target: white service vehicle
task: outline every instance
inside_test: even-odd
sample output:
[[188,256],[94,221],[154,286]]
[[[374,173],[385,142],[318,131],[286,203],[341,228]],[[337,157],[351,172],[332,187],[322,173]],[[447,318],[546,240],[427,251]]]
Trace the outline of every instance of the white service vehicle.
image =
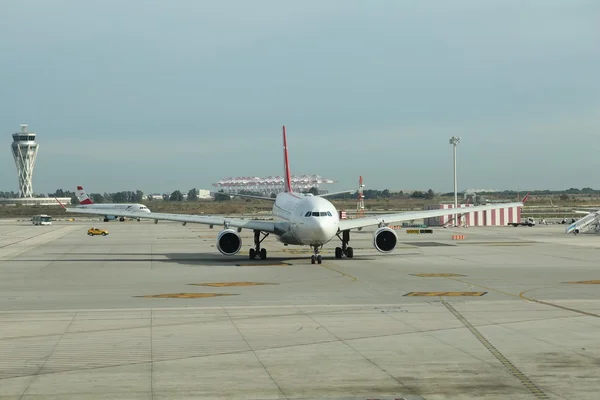
[[526,217],[528,218],[524,218],[519,222],[508,223],[511,225],[515,227],[520,226],[527,226],[531,227],[536,225],[535,219],[532,217]]
[[32,224],[35,225],[51,225],[52,223],[52,217],[44,214],[40,214],[42,215],[36,215],[32,217]]

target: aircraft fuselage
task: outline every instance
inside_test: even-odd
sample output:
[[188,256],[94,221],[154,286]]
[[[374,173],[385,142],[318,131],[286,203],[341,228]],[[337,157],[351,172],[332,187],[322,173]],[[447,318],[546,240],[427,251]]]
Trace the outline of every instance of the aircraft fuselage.
[[318,246],[326,244],[334,238],[338,232],[339,222],[339,215],[334,205],[324,198],[314,196],[295,193],[284,192],[277,195],[273,210],[273,214],[276,219],[287,222],[283,224],[284,231],[277,234],[280,241],[285,244]]

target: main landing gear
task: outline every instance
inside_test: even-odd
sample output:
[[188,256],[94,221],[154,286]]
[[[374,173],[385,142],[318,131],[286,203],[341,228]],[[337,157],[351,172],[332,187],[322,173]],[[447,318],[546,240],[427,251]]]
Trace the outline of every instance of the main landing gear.
[[343,258],[344,254],[347,258],[353,258],[353,248],[347,246],[350,240],[350,230],[346,230],[341,232],[342,234],[342,238],[338,232],[337,237],[342,241],[342,247],[335,247],[335,259],[339,259]]
[[251,248],[249,251],[249,259],[255,259],[258,257],[263,260],[267,258],[267,253],[266,249],[260,247],[260,245],[265,238],[270,234],[266,233],[261,239],[261,234],[262,232],[258,230],[254,230],[254,240],[255,248]]
[[[109,219],[106,215],[103,219],[103,222],[109,222]],[[125,220],[125,217],[119,217],[119,221],[122,222],[126,221]],[[138,221],[140,220],[138,217]]]
[[313,249],[314,253],[311,257],[311,264],[315,264],[315,262],[319,264],[323,263],[322,262],[322,258],[320,254],[319,253],[321,249],[324,246],[320,245],[315,245],[310,247],[314,248]]

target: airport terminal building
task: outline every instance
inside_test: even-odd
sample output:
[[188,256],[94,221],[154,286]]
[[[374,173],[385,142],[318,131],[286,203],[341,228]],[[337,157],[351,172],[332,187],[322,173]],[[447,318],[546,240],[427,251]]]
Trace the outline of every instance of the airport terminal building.
[[[0,206],[58,206],[60,205],[54,198],[50,197],[49,198],[43,197],[29,197],[27,198],[0,198]],[[71,197],[62,197],[57,199],[64,205],[71,205]]]

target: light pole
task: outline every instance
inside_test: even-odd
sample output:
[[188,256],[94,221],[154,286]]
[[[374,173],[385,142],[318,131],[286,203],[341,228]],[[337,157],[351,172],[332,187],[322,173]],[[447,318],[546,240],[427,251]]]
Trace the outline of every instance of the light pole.
[[[457,171],[456,152],[457,146],[461,138],[454,136],[450,138],[449,142],[453,147],[453,159],[454,181],[454,208],[456,214],[458,203],[457,205]],[[453,215],[454,227],[457,223],[457,214]]]

